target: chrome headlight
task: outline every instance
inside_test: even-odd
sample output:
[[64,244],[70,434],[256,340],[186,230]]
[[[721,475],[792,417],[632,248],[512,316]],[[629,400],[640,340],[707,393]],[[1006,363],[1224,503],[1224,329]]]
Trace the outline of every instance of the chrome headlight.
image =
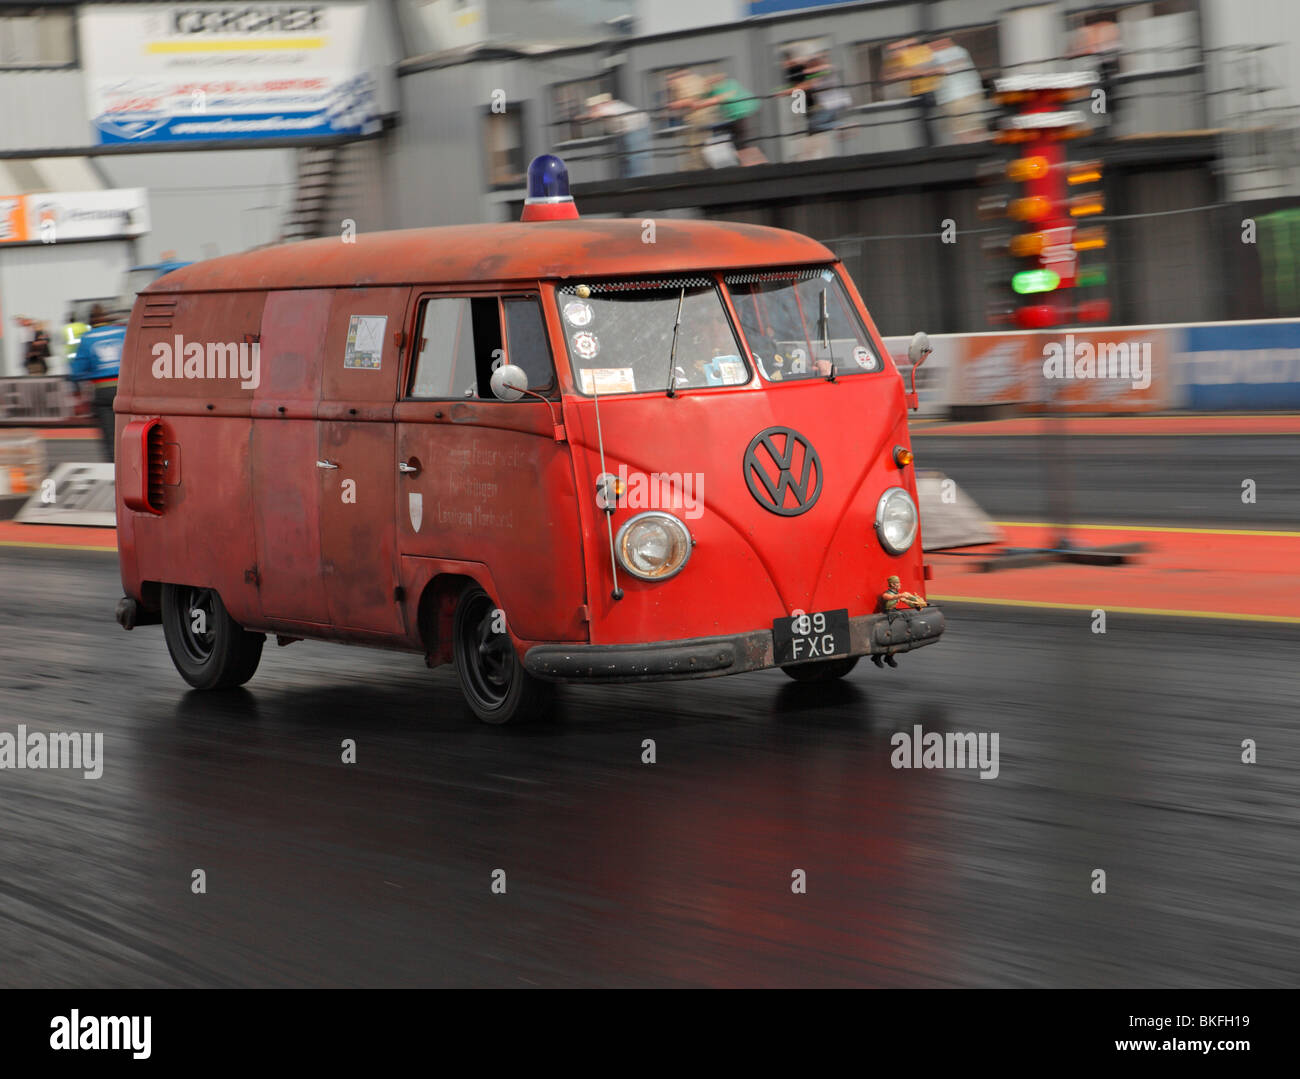
[[915,504],[907,491],[899,487],[891,487],[882,494],[877,506],[875,526],[879,541],[886,550],[894,554],[901,554],[907,551],[915,541],[919,527],[919,515]]
[[692,545],[690,533],[682,521],[669,514],[651,511],[638,514],[625,522],[618,531],[615,544],[618,561],[627,572],[640,579],[650,581],[665,580],[680,571],[688,560]]

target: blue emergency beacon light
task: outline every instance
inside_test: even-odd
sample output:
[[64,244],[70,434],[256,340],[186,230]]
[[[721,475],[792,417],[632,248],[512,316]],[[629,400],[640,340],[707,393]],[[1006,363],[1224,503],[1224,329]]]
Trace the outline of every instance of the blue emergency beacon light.
[[527,176],[528,188],[521,220],[527,222],[577,219],[579,215],[570,192],[568,171],[563,161],[555,155],[543,154],[534,158],[528,168]]

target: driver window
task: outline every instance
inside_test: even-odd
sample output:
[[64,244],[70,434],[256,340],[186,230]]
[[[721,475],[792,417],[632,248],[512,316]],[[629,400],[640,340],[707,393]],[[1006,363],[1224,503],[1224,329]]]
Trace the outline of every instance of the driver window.
[[413,398],[433,398],[472,399],[478,396],[480,384],[486,388],[493,360],[502,355],[499,304],[495,297],[431,297],[421,302],[419,335],[409,394]]

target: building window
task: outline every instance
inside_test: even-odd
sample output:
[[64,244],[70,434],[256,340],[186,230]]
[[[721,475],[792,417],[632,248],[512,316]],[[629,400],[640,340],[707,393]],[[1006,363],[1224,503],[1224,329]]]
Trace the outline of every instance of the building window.
[[73,65],[76,60],[74,41],[74,18],[71,13],[47,12],[0,15],[0,68],[14,68]]
[[555,84],[550,89],[552,126],[552,137],[555,142],[585,137],[584,122],[578,118],[587,110],[589,99],[604,94],[614,95],[613,74],[606,73],[591,78]]
[[1195,0],[1148,0],[1144,2],[1090,9],[1067,14],[1071,57],[1091,56],[1104,58],[1118,55],[1120,72],[1156,71],[1199,63],[1199,35]]
[[502,187],[517,186],[524,181],[527,166],[523,134],[522,110],[517,105],[506,107],[506,111],[498,113],[489,111],[485,115],[485,140],[488,183],[490,187]]

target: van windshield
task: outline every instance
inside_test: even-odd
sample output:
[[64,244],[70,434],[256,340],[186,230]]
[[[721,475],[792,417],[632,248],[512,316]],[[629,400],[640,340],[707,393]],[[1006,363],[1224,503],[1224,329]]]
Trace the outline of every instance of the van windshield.
[[[608,281],[564,284],[556,292],[570,359],[580,392],[599,395],[667,390],[672,370],[674,389],[745,385],[751,378],[740,344],[728,318],[717,284],[706,277]],[[680,303],[681,319],[674,355],[673,339]]]
[[727,274],[725,280],[750,350],[764,379],[771,382],[821,377],[880,372],[885,368],[836,272],[828,267],[808,269]]

